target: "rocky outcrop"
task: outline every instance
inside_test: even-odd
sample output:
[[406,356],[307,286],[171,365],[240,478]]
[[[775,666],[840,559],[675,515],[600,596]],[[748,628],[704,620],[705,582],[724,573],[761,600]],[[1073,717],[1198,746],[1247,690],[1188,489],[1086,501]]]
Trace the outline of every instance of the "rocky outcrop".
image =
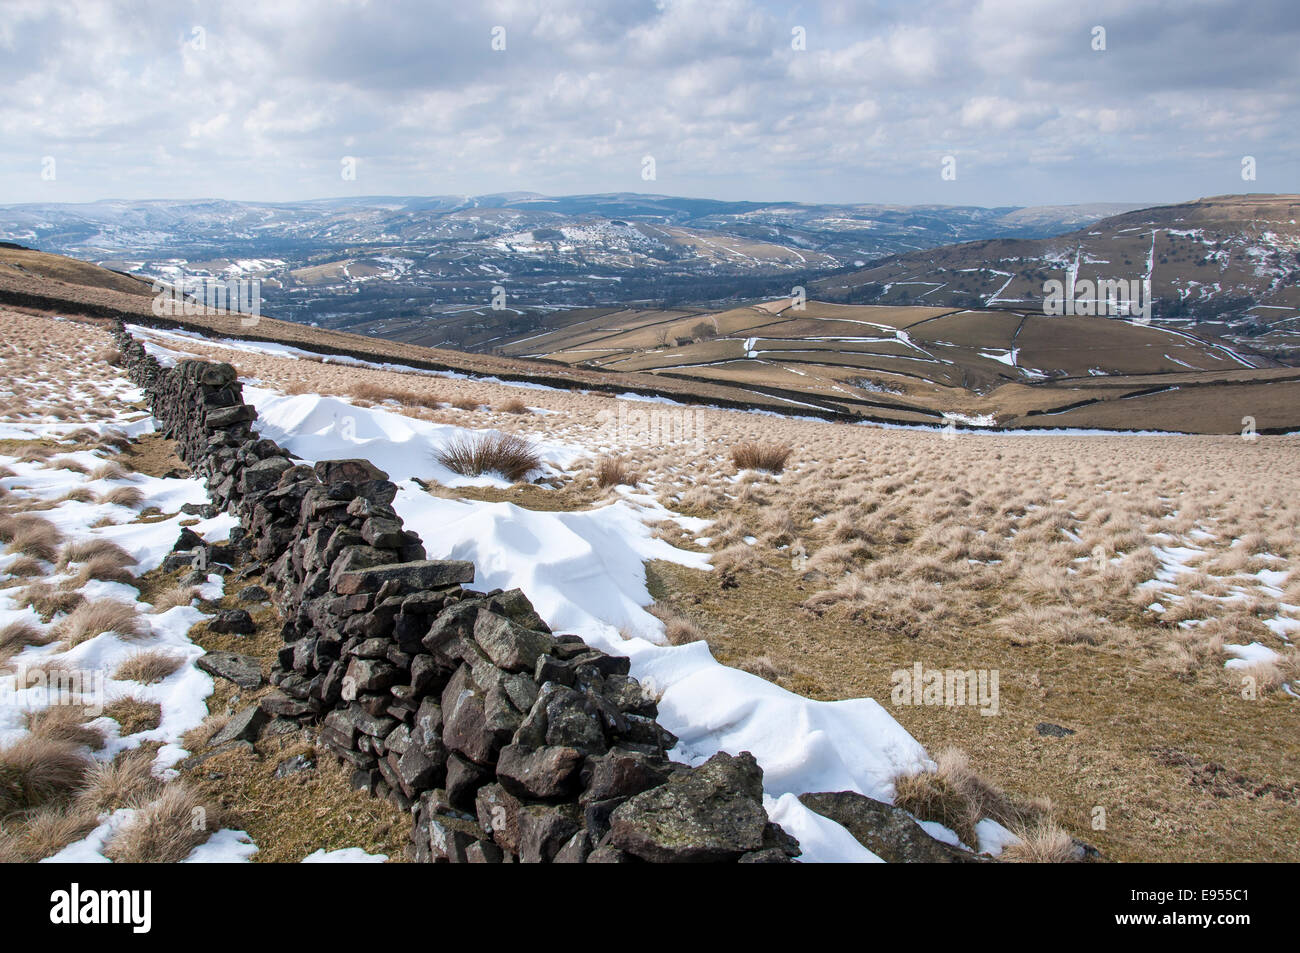
[[[244,403],[233,366],[189,360],[164,368],[119,326],[118,337],[127,373],[146,392],[154,414],[186,464],[207,482],[213,505],[237,516],[241,527],[230,543],[265,566],[264,581],[283,618],[283,645],[269,680],[277,689],[231,723],[229,741],[246,745],[266,723],[317,725],[321,747],[352,766],[352,784],[412,811],[411,858],[431,862],[788,862],[800,852],[796,841],[768,820],[762,805],[762,773],[752,756],[719,754],[696,768],[673,762],[666,756],[677,740],[657,722],[656,703],[629,674],[629,660],[594,649],[576,636],[552,633],[520,590],[480,593],[463,588],[475,578],[470,562],[427,559],[421,538],[405,528],[392,506],[398,488],[366,460],[323,461],[309,467],[254,431],[255,409]],[[195,538],[179,540],[173,567],[234,565],[238,554]],[[242,656],[210,652],[202,666],[247,688],[262,683],[261,671]],[[212,624],[235,634],[248,627],[246,610],[230,610]]]
[[798,799],[809,809],[843,826],[864,846],[888,863],[959,863],[984,861],[990,859],[942,842],[929,835],[910,814],[898,807],[849,791],[802,794]]

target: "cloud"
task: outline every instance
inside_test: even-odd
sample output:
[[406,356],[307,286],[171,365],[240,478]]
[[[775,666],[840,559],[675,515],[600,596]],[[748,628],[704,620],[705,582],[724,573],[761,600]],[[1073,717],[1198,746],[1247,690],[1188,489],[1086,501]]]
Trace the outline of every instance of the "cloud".
[[[111,196],[288,199],[333,195],[646,190],[727,198],[1024,204],[1113,199],[1168,201],[1227,191],[1300,191],[1300,66],[1300,12],[1291,0],[1101,1],[1085,9],[1033,0],[844,3],[654,0],[491,0],[476,4],[416,0],[252,3],[165,2],[158,0],[35,3],[17,0],[0,21],[0,201],[82,201]],[[1247,186],[1238,178],[1241,154],[1257,155],[1261,177]],[[643,155],[655,155],[659,178],[649,185],[639,177]],[[48,154],[60,159],[57,181],[41,180],[40,160]],[[940,179],[943,155],[959,157],[957,181]],[[362,158],[355,181],[338,173],[345,154]],[[802,26],[807,49],[792,48],[792,28]],[[1097,26],[1105,28],[1106,50],[1092,49]],[[504,31],[505,49],[491,45],[495,28]]]

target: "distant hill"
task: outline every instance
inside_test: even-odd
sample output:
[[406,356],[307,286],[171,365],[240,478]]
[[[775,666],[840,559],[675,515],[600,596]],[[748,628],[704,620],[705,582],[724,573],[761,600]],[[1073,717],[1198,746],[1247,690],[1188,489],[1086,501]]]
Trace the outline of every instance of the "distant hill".
[[285,203],[261,203],[206,200],[113,201],[0,206],[0,238],[139,275],[173,280],[181,275],[260,278],[268,305],[285,318],[342,328],[379,314],[421,320],[489,304],[500,286],[511,309],[556,309],[638,301],[663,305],[734,301],[785,294],[795,285],[893,254],[976,238],[1033,238],[1056,234],[1117,211],[1117,206],[1069,206],[1046,208],[737,202],[630,193],[554,196],[517,192],[478,196],[360,197]]
[[934,307],[1002,307],[1042,309],[1045,281],[1074,279],[1077,288],[1100,280],[1150,281],[1153,320],[1294,361],[1300,351],[1300,195],[1251,195],[1216,196],[1186,203],[1125,212],[1052,238],[979,240],[892,256],[862,269],[814,280],[811,293],[835,301],[883,304],[916,304]]

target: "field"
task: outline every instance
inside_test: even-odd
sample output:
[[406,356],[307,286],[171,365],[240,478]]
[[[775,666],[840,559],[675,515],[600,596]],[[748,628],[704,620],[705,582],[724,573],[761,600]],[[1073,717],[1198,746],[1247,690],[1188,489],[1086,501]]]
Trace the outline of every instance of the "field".
[[554,312],[541,318],[541,326],[470,353],[311,327],[264,316],[254,319],[214,311],[157,318],[142,282],[54,256],[0,249],[0,262],[13,261],[0,273],[0,302],[43,309],[56,307],[147,324],[292,345],[325,354],[617,393],[629,391],[708,406],[746,406],[822,417],[958,427],[1102,429],[1202,433],[1280,432],[1300,427],[1300,370],[1192,333],[1104,318],[1052,317],[1030,312],[846,305],[778,299],[718,312],[695,309],[602,309]]

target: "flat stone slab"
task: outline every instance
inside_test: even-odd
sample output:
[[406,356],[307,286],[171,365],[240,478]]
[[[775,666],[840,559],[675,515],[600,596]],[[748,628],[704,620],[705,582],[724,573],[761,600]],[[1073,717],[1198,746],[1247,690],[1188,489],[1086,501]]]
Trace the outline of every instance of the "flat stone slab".
[[337,592],[344,595],[377,590],[387,582],[398,581],[409,591],[419,591],[472,582],[474,578],[474,567],[472,562],[459,560],[424,560],[415,562],[395,563],[341,572],[333,584]]
[[229,680],[244,690],[253,690],[261,686],[263,678],[259,661],[252,657],[224,651],[212,651],[197,659],[196,665],[203,671],[215,676]]

